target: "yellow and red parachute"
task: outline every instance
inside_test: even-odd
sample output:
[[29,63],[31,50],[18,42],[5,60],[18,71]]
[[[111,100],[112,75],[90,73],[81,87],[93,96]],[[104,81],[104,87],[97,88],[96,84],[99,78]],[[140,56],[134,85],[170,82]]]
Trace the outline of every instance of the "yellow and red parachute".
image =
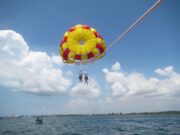
[[86,64],[101,58],[105,55],[106,45],[104,40],[100,34],[96,31],[97,30],[86,25],[82,25],[80,24],[70,28],[69,31],[65,32],[65,33],[62,40],[60,44],[60,55],[62,58],[64,63],[73,64],[73,63],[78,64]]

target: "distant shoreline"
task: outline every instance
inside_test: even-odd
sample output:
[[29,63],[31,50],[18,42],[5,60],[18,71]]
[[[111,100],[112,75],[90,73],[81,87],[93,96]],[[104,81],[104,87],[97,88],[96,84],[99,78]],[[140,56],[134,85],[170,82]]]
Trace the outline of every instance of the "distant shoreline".
[[158,115],[156,114],[161,115],[165,115],[170,114],[168,115],[174,114],[172,115],[176,114],[174,115],[180,115],[180,111],[160,111],[158,112],[139,112],[123,113],[103,113],[99,114],[101,113],[94,114],[96,113],[92,114],[59,114],[43,115],[44,114],[40,115],[14,115],[0,116],[0,120],[2,118],[11,118],[22,117],[26,117],[31,116],[29,117],[33,116],[31,117],[41,116],[45,117],[52,116],[90,116],[105,115]]
[[102,114],[104,113],[100,114],[57,114],[54,116],[80,116],[91,115],[89,116],[94,115],[141,115],[156,114],[180,114],[180,111],[161,111],[159,112],[138,112],[124,113],[106,113]]
[[141,114],[145,115],[148,114],[146,115],[151,114],[180,114],[180,111],[161,111],[159,112],[139,112],[125,113],[110,113],[107,115],[141,115]]

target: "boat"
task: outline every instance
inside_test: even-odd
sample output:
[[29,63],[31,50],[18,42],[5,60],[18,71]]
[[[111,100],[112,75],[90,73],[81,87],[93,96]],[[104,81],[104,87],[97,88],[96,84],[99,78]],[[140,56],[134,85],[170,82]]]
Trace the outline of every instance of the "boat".
[[43,117],[41,116],[37,117],[36,118],[36,124],[43,124]]

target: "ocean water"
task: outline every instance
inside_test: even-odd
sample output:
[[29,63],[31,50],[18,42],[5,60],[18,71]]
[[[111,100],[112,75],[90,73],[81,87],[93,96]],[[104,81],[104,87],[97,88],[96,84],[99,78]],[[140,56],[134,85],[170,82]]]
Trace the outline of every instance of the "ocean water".
[[93,116],[89,115],[85,116],[49,116],[43,117],[43,124],[36,124],[35,119],[37,118],[33,117],[8,118],[0,119],[0,134],[3,135],[157,135],[180,135],[180,115],[152,115],[97,115]]

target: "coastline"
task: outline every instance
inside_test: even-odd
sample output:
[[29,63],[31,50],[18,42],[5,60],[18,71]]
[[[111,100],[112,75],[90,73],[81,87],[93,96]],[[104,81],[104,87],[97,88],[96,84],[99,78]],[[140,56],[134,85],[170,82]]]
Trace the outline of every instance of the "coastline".
[[41,116],[45,117],[58,116],[92,116],[107,115],[180,115],[180,111],[161,111],[157,112],[139,112],[123,113],[113,113],[115,112],[111,113],[104,113],[88,114],[55,114],[43,115],[45,114],[39,115],[14,115],[0,116],[0,119],[7,118],[14,118],[29,117],[34,117]]

